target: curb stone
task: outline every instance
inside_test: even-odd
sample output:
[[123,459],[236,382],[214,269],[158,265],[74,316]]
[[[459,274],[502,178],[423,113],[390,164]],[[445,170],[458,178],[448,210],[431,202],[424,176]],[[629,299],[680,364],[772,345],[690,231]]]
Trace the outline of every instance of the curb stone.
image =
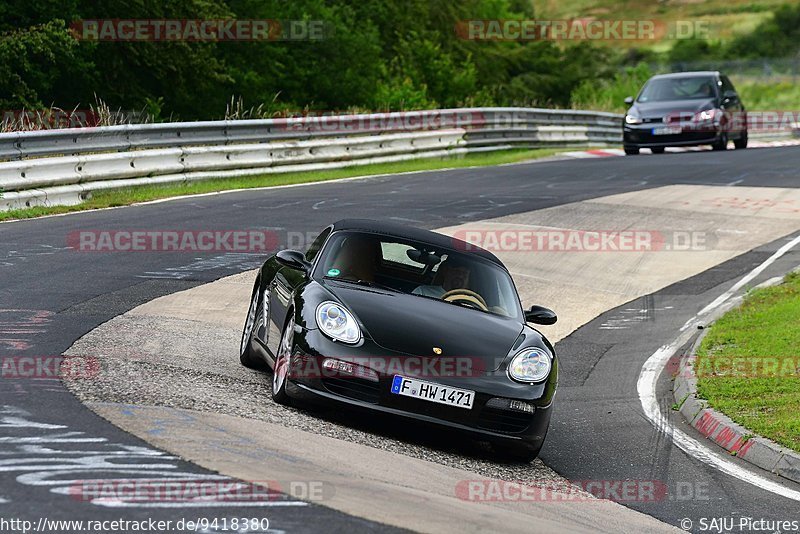
[[744,427],[734,422],[727,416],[709,407],[707,401],[697,397],[697,379],[694,369],[697,351],[709,328],[705,328],[695,341],[688,355],[682,356],[673,385],[673,396],[680,411],[689,424],[704,436],[734,455],[750,463],[787,479],[800,483],[800,455],[766,438],[755,435]]

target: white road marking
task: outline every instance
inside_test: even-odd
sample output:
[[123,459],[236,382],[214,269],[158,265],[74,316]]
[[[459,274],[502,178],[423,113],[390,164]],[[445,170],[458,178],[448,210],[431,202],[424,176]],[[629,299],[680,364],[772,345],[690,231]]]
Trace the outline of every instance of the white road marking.
[[783,246],[771,256],[728,290],[699,312],[698,316],[705,315],[722,304],[762,272],[774,262],[799,243],[800,243],[800,236],[797,237]]
[[[44,423],[32,420],[30,414],[21,408],[0,405],[0,426],[4,429],[21,429],[29,435],[0,437],[0,473],[15,473],[17,483],[27,486],[42,487],[53,493],[72,496],[99,506],[121,508],[167,508],[307,506],[307,502],[285,499],[278,493],[273,499],[253,500],[239,494],[240,489],[249,487],[247,482],[239,482],[223,475],[182,472],[177,462],[179,458],[151,448],[113,443],[99,437],[81,437],[85,433],[64,431],[68,426]],[[187,484],[186,490],[193,498],[173,499],[168,490],[164,495],[143,495],[135,491],[132,495],[129,488],[141,482],[146,487],[155,484],[178,484],[174,496],[180,497],[180,484]],[[199,483],[220,483],[217,494],[202,494],[194,496],[192,488]],[[57,443],[82,443],[98,442],[103,444],[97,449],[59,449]],[[128,475],[128,478],[110,478],[109,475]],[[7,499],[0,497],[0,504],[9,503]],[[44,435],[30,436],[44,431]]]
[[674,427],[661,411],[656,394],[656,383],[668,360],[676,351],[692,337],[694,328],[707,318],[708,314],[716,310],[732,297],[740,289],[752,280],[783,255],[800,243],[799,235],[779,249],[760,265],[751,271],[724,293],[707,306],[685,324],[679,337],[671,343],[658,349],[643,365],[637,384],[637,389],[644,414],[658,430],[671,437],[676,446],[691,456],[700,460],[731,476],[765,490],[790,499],[800,501],[800,491],[793,490],[741,467],[735,463],[716,454],[698,441]]
[[202,272],[215,269],[226,268],[244,271],[259,268],[263,264],[264,258],[264,254],[248,253],[232,253],[232,252],[210,258],[198,259],[187,265],[175,267],[168,267],[160,271],[148,271],[136,277],[151,279],[184,279]]
[[[565,156],[580,159],[589,158],[598,158],[620,156],[624,156],[624,150],[620,149],[598,149],[596,150],[574,151],[561,153]],[[800,140],[792,139],[793,140],[775,141],[754,141],[749,144],[749,148],[766,148],[795,146],[800,145]],[[664,150],[669,153],[701,152],[712,151],[711,146],[702,146],[676,147],[668,147]],[[742,181],[740,180],[727,185],[735,185]],[[650,151],[646,148],[642,150]]]

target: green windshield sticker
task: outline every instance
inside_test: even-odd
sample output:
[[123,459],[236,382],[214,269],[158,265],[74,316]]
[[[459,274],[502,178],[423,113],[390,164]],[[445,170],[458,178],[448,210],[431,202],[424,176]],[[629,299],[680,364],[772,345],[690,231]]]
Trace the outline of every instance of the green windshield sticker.
[[327,275],[330,276],[337,276],[340,274],[340,270],[335,268],[332,268],[327,271]]

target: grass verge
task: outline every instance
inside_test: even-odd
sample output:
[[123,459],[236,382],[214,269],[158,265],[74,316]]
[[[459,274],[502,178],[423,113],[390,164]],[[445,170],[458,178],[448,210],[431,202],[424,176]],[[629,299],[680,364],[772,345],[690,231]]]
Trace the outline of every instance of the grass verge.
[[800,108],[800,85],[789,80],[777,82],[764,82],[752,81],[734,82],[743,101],[749,111],[788,111],[796,113]]
[[[738,35],[755,30],[761,22],[768,19],[772,11],[788,1],[781,0],[627,0],[623,2],[619,0],[540,0],[536,2],[537,19],[548,20],[559,20],[579,18],[596,18],[602,20],[624,19],[629,20],[652,20],[671,28],[678,24],[686,25],[688,21],[694,21],[702,24],[701,29],[708,32],[714,39],[726,40]],[[677,41],[673,39],[648,39],[642,40],[620,39],[596,40],[599,45],[625,49],[634,48],[651,49],[660,51],[667,50]]]
[[[624,114],[630,106],[623,103],[626,96],[636,96],[647,80],[655,73],[645,63],[634,67],[629,67],[615,75],[614,79],[604,80],[587,80],[580,84],[572,93],[571,108],[576,109],[607,111]],[[748,111],[784,111],[797,112],[800,108],[800,84],[795,83],[789,75],[783,79],[761,80],[756,77],[739,75],[733,71],[730,76]]]
[[4,212],[0,212],[0,221],[34,218],[46,215],[58,214],[102,208],[130,205],[136,203],[179,196],[217,192],[229,190],[276,186],[324,181],[351,177],[475,166],[489,166],[538,159],[573,149],[519,149],[441,158],[421,159],[398,162],[355,166],[323,171],[295,172],[259,175],[247,177],[211,179],[181,184],[152,186],[142,186],[95,192],[90,199],[79,205],[71,206],[34,207]]
[[755,290],[748,294],[742,306],[727,313],[711,326],[698,351],[698,358],[695,366],[698,377],[698,393],[714,408],[724,413],[736,422],[758,434],[796,451],[800,450],[800,340],[800,273],[791,273],[781,285]]

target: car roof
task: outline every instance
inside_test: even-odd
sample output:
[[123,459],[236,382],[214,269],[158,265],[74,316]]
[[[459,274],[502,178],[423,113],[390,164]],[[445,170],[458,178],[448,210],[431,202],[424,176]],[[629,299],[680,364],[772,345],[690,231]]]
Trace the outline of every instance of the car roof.
[[715,77],[720,75],[720,71],[687,71],[685,72],[678,72],[663,74],[655,75],[650,79],[663,78],[671,78],[694,77],[708,77],[715,76]]
[[345,230],[375,233],[420,242],[438,247],[477,255],[490,261],[507,270],[501,261],[492,253],[476,245],[464,241],[460,239],[428,230],[392,222],[367,219],[345,219],[335,222],[332,226],[333,231]]

